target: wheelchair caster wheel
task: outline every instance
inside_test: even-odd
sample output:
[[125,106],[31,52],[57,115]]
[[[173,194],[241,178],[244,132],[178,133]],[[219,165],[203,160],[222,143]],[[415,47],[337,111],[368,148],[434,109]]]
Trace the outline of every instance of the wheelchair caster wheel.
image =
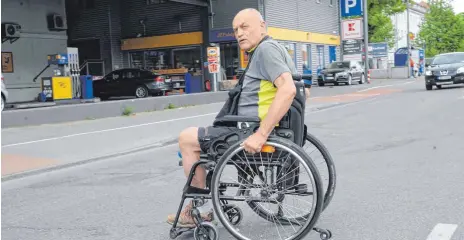
[[243,214],[240,208],[235,205],[225,205],[224,207],[223,205],[223,210],[226,214],[230,223],[235,226],[236,225],[237,225],[241,222],[243,218]]
[[331,232],[329,231],[331,230],[325,230],[321,232],[320,235],[321,240],[329,240],[332,236]]
[[173,239],[177,238],[180,234],[175,228],[172,228],[170,231],[170,238]]
[[217,229],[214,225],[208,222],[202,222],[194,231],[194,239],[197,240],[219,240],[219,237]]

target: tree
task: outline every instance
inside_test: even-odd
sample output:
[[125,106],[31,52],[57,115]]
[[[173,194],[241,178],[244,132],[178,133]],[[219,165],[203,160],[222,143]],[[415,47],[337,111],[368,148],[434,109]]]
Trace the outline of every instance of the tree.
[[385,42],[389,43],[390,47],[393,47],[394,42],[394,38],[393,25],[390,16],[405,11],[406,5],[403,0],[368,0],[368,30],[369,42]]
[[426,56],[431,57],[441,53],[452,52],[457,51],[459,48],[464,47],[463,38],[464,40],[464,21],[462,15],[456,15],[453,10],[452,6],[448,0],[435,0],[430,3],[430,11],[425,16],[425,20],[418,35],[418,41],[424,44],[425,42],[426,50]]

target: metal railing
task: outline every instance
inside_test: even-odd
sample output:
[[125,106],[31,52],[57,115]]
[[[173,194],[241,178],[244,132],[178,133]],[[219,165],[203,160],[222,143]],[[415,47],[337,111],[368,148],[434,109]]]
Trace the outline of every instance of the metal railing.
[[81,65],[79,69],[81,75],[104,76],[105,76],[106,72],[105,71],[105,64],[103,60],[99,59],[87,59],[89,60],[85,60]]

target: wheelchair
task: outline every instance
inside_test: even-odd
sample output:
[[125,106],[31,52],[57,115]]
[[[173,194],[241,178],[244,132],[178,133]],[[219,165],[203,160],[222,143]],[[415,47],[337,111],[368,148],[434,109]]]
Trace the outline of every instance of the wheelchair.
[[[221,223],[230,234],[237,239],[243,240],[248,239],[302,239],[312,230],[319,233],[321,240],[329,240],[333,234],[328,230],[315,227],[319,217],[331,201],[335,188],[335,168],[331,157],[324,145],[315,137],[307,132],[307,127],[304,122],[305,116],[305,84],[301,82],[295,82],[297,89],[297,94],[289,110],[271,134],[260,152],[255,154],[247,153],[240,144],[259,128],[260,118],[231,115],[226,116],[221,120],[236,126],[236,130],[213,141],[207,152],[200,153],[200,160],[193,165],[184,188],[176,218],[170,230],[170,238],[175,239],[186,231],[193,230],[194,239],[199,240],[209,239],[214,240],[219,239],[219,232],[216,226],[210,222],[204,222],[201,217],[199,209],[206,201],[211,200],[215,214]],[[329,182],[325,190],[319,171],[311,158],[302,148],[307,141],[315,145],[322,153],[328,166],[329,176]],[[196,228],[181,228],[177,225],[184,203],[187,198],[193,199],[191,212]],[[287,199],[295,196],[308,198],[312,201],[302,200],[302,203],[309,203],[310,211],[299,216],[287,216],[288,213],[294,213],[298,210],[305,210],[309,207],[293,207],[283,202]],[[207,170],[206,183],[206,189],[201,189],[190,186],[195,173],[196,168],[201,166]],[[246,222],[242,209],[232,202],[245,203],[245,207],[251,208],[253,216],[264,221],[268,224],[255,225],[254,222]],[[266,226],[275,227],[277,231],[273,237],[263,237],[264,233],[269,235],[272,231],[258,229]],[[277,208],[276,213],[272,213],[261,204],[272,204]],[[279,227],[290,229],[291,236],[284,238],[281,235],[290,231],[279,232]],[[252,236],[246,236],[244,230],[235,228],[250,227]],[[236,173],[236,177],[229,176],[225,181],[219,179],[223,174],[227,175]],[[302,175],[305,170],[309,180],[302,182]],[[231,188],[236,188],[229,196],[225,193]],[[230,171],[225,171],[226,167],[231,167]],[[251,192],[258,189],[253,196]],[[261,183],[254,183],[257,179]],[[299,78],[294,76],[294,81]]]

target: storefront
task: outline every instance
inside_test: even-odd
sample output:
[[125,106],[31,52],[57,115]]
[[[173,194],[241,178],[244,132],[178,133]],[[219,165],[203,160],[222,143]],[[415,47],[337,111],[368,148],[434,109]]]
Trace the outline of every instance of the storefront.
[[203,51],[203,32],[189,32],[191,33],[174,34],[168,35],[139,38],[126,39],[122,41],[122,48],[129,67],[134,68],[140,68],[163,74],[170,75],[175,84],[174,89],[180,93],[183,93],[186,86],[186,78],[185,74],[189,74],[199,81],[204,81],[204,71],[203,64],[204,60]]
[[210,30],[209,35],[209,42],[218,44],[220,48],[220,53],[221,59],[220,59],[222,71],[222,79],[226,80],[230,80],[236,78],[238,70],[240,69],[240,58],[239,54],[240,50],[237,42],[232,28],[228,28],[224,29],[218,29]]

